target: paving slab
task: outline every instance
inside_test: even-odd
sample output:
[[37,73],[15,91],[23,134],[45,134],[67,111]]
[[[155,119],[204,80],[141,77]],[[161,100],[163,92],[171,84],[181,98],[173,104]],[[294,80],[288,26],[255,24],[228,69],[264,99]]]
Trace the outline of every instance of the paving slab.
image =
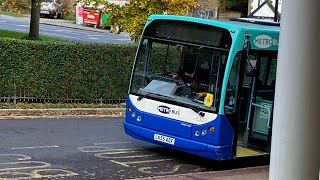
[[147,178],[143,178],[133,179],[136,180],[268,180],[269,172],[269,167],[265,166],[263,167],[258,167],[248,168],[238,169],[223,171],[215,171],[196,173],[184,174],[178,175],[160,176]]

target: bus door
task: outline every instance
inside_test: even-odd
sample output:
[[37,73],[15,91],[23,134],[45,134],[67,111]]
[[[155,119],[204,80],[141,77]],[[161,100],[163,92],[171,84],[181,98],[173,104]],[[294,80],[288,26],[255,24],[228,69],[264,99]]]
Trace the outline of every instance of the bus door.
[[[240,61],[246,61],[246,59],[238,57],[239,61],[238,66],[235,60],[229,80],[229,84],[238,85],[234,88],[238,95],[233,95],[238,99],[236,104],[238,104],[234,114],[235,128],[236,129],[234,145],[234,155],[237,157],[241,157],[265,155],[270,152],[272,124],[274,97],[275,93],[276,59],[276,52],[272,53],[265,51],[258,51],[254,52],[251,52],[249,58],[251,63],[255,66],[257,71],[256,76],[250,76],[241,70],[244,66],[240,66]],[[232,104],[231,101],[226,99],[226,104],[228,105]],[[238,74],[238,81],[235,77],[235,74]]]
[[273,111],[275,88],[276,62],[276,56],[266,52],[262,53],[254,54],[249,58],[257,59],[257,67],[256,65],[258,75],[251,78],[251,89],[249,93],[248,111],[246,117],[246,130],[244,138],[244,144],[249,147],[269,153],[271,146],[271,139]]

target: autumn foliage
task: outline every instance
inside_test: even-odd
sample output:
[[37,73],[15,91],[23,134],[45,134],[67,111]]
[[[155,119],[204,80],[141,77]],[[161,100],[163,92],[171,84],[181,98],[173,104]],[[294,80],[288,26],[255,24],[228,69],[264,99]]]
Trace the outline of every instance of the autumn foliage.
[[[197,0],[133,0],[128,4],[124,6],[120,7],[114,4],[110,4],[105,0],[95,0],[96,6],[100,5],[104,5],[103,10],[110,12],[110,19],[111,23],[119,25],[123,27],[125,31],[129,32],[133,40],[138,40],[143,30],[146,21],[149,16],[153,14],[158,14],[181,15],[186,15],[193,8],[200,6]],[[86,5],[91,3],[91,0],[85,0]]]
[[30,11],[31,7],[31,0],[0,0],[0,6],[1,6],[5,9],[6,9],[11,12],[21,14],[19,13],[24,13]]

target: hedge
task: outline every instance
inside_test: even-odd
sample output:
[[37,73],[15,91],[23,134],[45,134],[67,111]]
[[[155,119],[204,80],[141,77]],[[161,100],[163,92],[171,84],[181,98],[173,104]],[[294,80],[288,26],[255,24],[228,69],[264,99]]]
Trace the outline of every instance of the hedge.
[[136,49],[136,46],[130,45],[119,45],[91,43],[69,42],[54,42],[34,41],[7,39],[0,39],[0,96],[3,97],[13,96],[15,91],[18,96],[34,97],[39,98],[86,99],[95,99],[99,98],[106,99],[121,99],[126,97],[132,65]]

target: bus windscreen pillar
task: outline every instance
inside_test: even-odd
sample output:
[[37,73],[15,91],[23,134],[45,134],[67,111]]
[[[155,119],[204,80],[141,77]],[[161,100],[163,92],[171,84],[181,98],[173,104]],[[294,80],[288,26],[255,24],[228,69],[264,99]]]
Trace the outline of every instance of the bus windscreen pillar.
[[270,174],[268,179],[275,180],[280,180],[287,179],[294,180],[311,179],[315,180],[319,179],[320,155],[319,145],[320,139],[320,96],[320,48],[319,44],[320,40],[320,27],[319,23],[320,15],[320,0],[285,0],[282,6],[280,38],[277,72],[274,112],[271,153]]

